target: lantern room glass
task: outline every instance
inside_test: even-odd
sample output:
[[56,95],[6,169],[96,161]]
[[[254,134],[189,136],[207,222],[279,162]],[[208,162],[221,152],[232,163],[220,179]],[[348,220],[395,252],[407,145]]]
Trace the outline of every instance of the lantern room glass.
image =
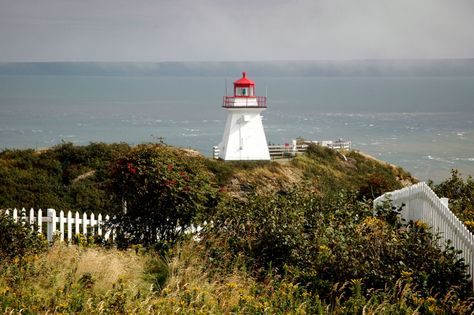
[[237,87],[235,92],[235,96],[244,96],[242,97],[254,96],[254,88],[252,87],[247,87],[241,88],[243,87]]

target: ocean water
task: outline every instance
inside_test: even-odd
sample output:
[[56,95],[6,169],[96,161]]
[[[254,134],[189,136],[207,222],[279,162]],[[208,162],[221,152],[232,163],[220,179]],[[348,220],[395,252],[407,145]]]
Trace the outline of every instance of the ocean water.
[[[463,175],[474,175],[474,77],[335,77],[331,78],[311,77],[252,77],[257,82],[257,95],[268,95],[268,108],[263,114],[267,140],[272,143],[287,143],[297,137],[313,140],[331,140],[342,138],[352,141],[354,148],[403,167],[421,180],[431,179],[439,181],[449,176],[452,168],[459,169]],[[109,142],[126,142],[132,144],[154,141],[163,136],[168,144],[196,149],[210,157],[213,146],[219,142],[223,132],[227,112],[221,108],[221,100],[238,76],[230,78],[216,77],[109,77],[49,76],[0,76],[0,148],[44,148],[66,141],[81,144],[100,141]]]

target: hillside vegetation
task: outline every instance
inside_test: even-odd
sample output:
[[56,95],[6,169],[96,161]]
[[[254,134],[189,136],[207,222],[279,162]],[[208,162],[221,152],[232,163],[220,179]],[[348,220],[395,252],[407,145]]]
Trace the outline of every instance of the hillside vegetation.
[[[75,146],[70,143],[64,143],[50,149],[37,151],[33,150],[5,150],[0,153],[0,208],[46,208],[65,209],[77,211],[92,211],[100,213],[113,213],[121,210],[121,205],[117,204],[110,193],[112,172],[116,162],[134,149],[126,144],[115,144],[93,143],[87,146]],[[193,157],[186,164],[199,159],[204,168],[213,175],[215,184],[235,196],[253,192],[257,193],[287,191],[295,186],[308,185],[319,192],[337,191],[341,189],[359,191],[362,195],[372,198],[384,192],[414,183],[415,179],[402,169],[374,159],[353,151],[348,152],[345,156],[331,149],[313,146],[306,155],[302,155],[289,162],[284,163],[272,162],[225,162],[206,159],[194,151],[182,151],[167,146],[165,152],[175,152],[175,159],[181,155]]]
[[[371,199],[384,192],[399,188],[416,181],[406,171],[355,152],[338,152],[317,146],[311,147],[306,154],[285,162],[224,162],[207,159],[192,151],[151,144],[138,146],[95,144],[83,147],[63,144],[46,151],[6,150],[0,154],[0,208],[23,207],[53,207],[83,211],[98,210],[116,215],[111,224],[118,230],[117,244],[105,244],[98,238],[77,236],[73,246],[57,243],[48,248],[43,238],[21,223],[16,224],[7,217],[0,215],[0,308],[5,313],[15,313],[172,314],[440,314],[468,314],[474,311],[474,298],[464,262],[458,259],[455,250],[449,245],[443,250],[437,246],[430,231],[423,222],[400,222],[398,209],[385,205],[373,210]],[[196,235],[175,228],[195,225],[203,228]],[[122,211],[123,200],[127,205],[126,214]]]

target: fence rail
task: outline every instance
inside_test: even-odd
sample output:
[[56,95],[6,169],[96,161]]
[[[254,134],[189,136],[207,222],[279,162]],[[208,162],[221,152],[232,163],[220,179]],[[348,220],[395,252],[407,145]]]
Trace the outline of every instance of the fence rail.
[[271,159],[279,159],[284,158],[293,157],[299,154],[306,152],[308,145],[304,144],[300,145],[294,145],[286,144],[284,145],[268,145],[268,147]]
[[73,236],[81,233],[85,235],[96,235],[103,236],[105,240],[115,236],[109,230],[105,230],[104,225],[105,221],[109,220],[109,216],[107,214],[104,218],[99,213],[96,218],[95,213],[90,213],[89,217],[85,211],[82,215],[77,212],[73,214],[70,210],[65,214],[62,210],[58,212],[54,209],[47,209],[45,216],[42,209],[35,210],[31,209],[28,211],[24,208],[20,210],[16,209],[10,210],[2,210],[8,215],[12,215],[13,220],[17,222],[21,220],[26,223],[32,225],[32,229],[34,228],[34,224],[36,224],[38,233],[42,233],[46,235],[48,241],[52,241],[56,234],[62,242],[65,238],[69,241],[71,241]]
[[374,207],[384,202],[388,198],[393,206],[399,207],[404,205],[404,209],[401,213],[402,217],[408,221],[423,221],[431,227],[433,233],[439,233],[438,244],[444,250],[446,241],[450,240],[454,249],[462,251],[458,257],[463,258],[465,262],[469,267],[469,272],[474,289],[474,236],[458,218],[449,210],[446,198],[438,198],[437,196],[426,183],[422,182],[411,186],[384,194],[374,200]]
[[[291,144],[277,145],[268,145],[269,154],[271,159],[280,159],[293,157],[297,155],[302,154],[307,151],[310,144],[313,144],[321,146],[330,148],[336,150],[351,150],[351,141],[344,141],[341,139],[334,141],[306,141],[302,144],[297,144],[296,140],[293,140]],[[219,158],[220,148],[217,146],[213,146],[213,156],[214,160]]]
[[351,141],[345,141],[342,139],[337,139],[339,140],[332,141],[328,140],[318,141],[303,141],[306,145],[310,144],[314,144],[330,148],[336,150],[351,150],[352,145]]

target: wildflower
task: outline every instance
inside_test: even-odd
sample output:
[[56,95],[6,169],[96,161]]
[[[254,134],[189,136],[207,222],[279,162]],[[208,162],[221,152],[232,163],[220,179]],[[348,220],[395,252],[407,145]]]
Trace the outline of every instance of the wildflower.
[[231,289],[238,287],[236,286],[238,285],[234,282],[230,282],[226,284],[227,287]]
[[322,252],[326,251],[330,251],[330,248],[328,246],[324,245],[320,245],[319,248],[320,251]]
[[131,174],[135,174],[137,173],[137,169],[131,164],[133,163],[128,163],[127,165],[128,169]]
[[425,301],[426,300],[422,297],[419,297],[415,295],[413,295],[412,298],[413,302],[417,305],[422,305]]
[[436,304],[436,299],[430,296],[427,299],[426,297],[426,301],[428,304],[428,308],[429,312],[433,313],[437,313],[439,311]]
[[474,221],[464,221],[464,223],[467,227],[472,229],[473,227],[474,229]]
[[167,185],[170,186],[175,186],[177,183],[177,181],[175,180],[167,180]]
[[173,169],[173,164],[168,164],[167,167],[167,169],[170,173]]
[[415,226],[418,228],[423,229],[428,229],[428,225],[425,222],[418,220],[415,222]]
[[0,295],[3,295],[9,292],[11,290],[9,289],[11,288],[8,287],[0,289]]
[[402,278],[409,278],[411,277],[413,273],[408,271],[402,271],[401,274]]
[[375,217],[366,217],[368,218],[364,219],[363,224],[364,224],[369,227],[379,227],[379,228],[383,226],[384,222],[381,220]]

